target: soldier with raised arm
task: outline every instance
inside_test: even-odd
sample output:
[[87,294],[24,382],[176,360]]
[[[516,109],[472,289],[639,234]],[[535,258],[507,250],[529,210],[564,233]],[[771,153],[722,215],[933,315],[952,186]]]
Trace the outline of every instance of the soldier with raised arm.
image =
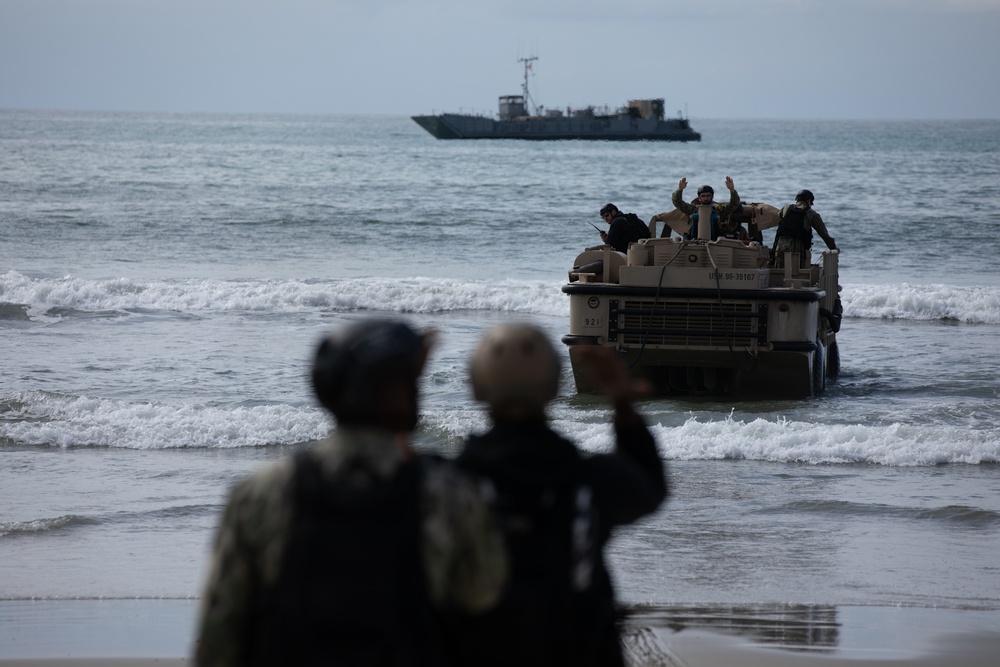
[[612,406],[615,444],[611,452],[585,455],[549,426],[545,407],[556,397],[561,375],[561,363],[549,339],[538,327],[521,322],[496,326],[484,334],[469,365],[474,397],[488,406],[492,424],[486,433],[470,436],[457,460],[458,466],[480,477],[491,490],[487,496],[505,535],[511,563],[511,583],[497,607],[478,617],[460,616],[452,633],[455,664],[489,667],[571,665],[575,667],[619,667],[623,663],[617,627],[612,584],[604,562],[603,549],[616,527],[628,524],[656,510],[667,495],[665,468],[648,427],[632,404],[638,389],[613,351],[596,347],[579,349],[592,383]]
[[728,176],[725,179],[725,184],[730,193],[729,203],[717,203],[714,199],[714,189],[708,184],[700,186],[697,191],[697,199],[691,203],[685,202],[683,198],[683,192],[687,186],[687,178],[681,178],[677,188],[672,195],[672,202],[675,208],[688,215],[691,223],[689,231],[683,236],[688,239],[697,238],[698,234],[698,206],[708,205],[713,207],[711,222],[711,236],[709,240],[716,240],[722,233],[721,222],[725,220],[733,213],[737,212],[741,207],[740,197],[736,189],[732,178]]

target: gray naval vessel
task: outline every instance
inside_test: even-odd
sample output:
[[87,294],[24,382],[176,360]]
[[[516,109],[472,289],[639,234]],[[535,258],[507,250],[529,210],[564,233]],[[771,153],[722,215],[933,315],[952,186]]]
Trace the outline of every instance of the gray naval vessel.
[[664,141],[700,141],[701,135],[692,129],[687,118],[681,117],[666,119],[664,111],[664,98],[629,100],[625,107],[613,110],[591,106],[579,109],[547,109],[536,105],[533,113],[529,113],[530,96],[528,86],[528,75],[535,57],[519,58],[524,67],[522,94],[499,96],[499,116],[452,113],[411,116],[415,122],[438,139],[604,140],[625,141],[651,140]]

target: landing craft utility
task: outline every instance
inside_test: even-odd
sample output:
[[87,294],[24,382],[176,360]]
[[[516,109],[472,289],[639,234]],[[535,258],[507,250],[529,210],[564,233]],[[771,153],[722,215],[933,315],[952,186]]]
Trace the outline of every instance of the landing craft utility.
[[524,79],[521,95],[499,96],[498,118],[482,115],[448,113],[411,116],[414,121],[438,139],[610,140],[621,141],[655,140],[660,141],[700,141],[701,134],[691,129],[688,118],[679,117],[666,120],[664,98],[630,100],[626,107],[614,111],[598,109],[592,106],[579,109],[548,109],[536,105],[533,114],[529,112],[530,95],[528,85],[528,75],[535,57],[518,59],[524,64]]

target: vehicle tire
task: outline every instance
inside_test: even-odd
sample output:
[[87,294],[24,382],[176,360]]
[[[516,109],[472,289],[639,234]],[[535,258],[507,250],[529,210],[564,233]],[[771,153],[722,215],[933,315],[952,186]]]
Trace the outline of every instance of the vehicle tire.
[[833,379],[837,378],[839,376],[840,368],[840,357],[839,350],[836,340],[829,345],[827,356],[828,356],[827,365],[827,377]]
[[824,392],[826,384],[826,376],[827,370],[824,364],[824,349],[818,340],[813,358],[812,377],[812,395],[817,396]]

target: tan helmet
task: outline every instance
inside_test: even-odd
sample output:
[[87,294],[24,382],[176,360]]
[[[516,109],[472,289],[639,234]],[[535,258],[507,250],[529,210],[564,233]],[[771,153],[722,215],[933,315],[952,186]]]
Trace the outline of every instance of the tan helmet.
[[495,326],[483,335],[471,359],[470,374],[475,398],[490,405],[493,415],[511,418],[520,418],[544,414],[544,407],[557,395],[561,372],[560,360],[547,336],[536,326],[525,323],[510,323]]

